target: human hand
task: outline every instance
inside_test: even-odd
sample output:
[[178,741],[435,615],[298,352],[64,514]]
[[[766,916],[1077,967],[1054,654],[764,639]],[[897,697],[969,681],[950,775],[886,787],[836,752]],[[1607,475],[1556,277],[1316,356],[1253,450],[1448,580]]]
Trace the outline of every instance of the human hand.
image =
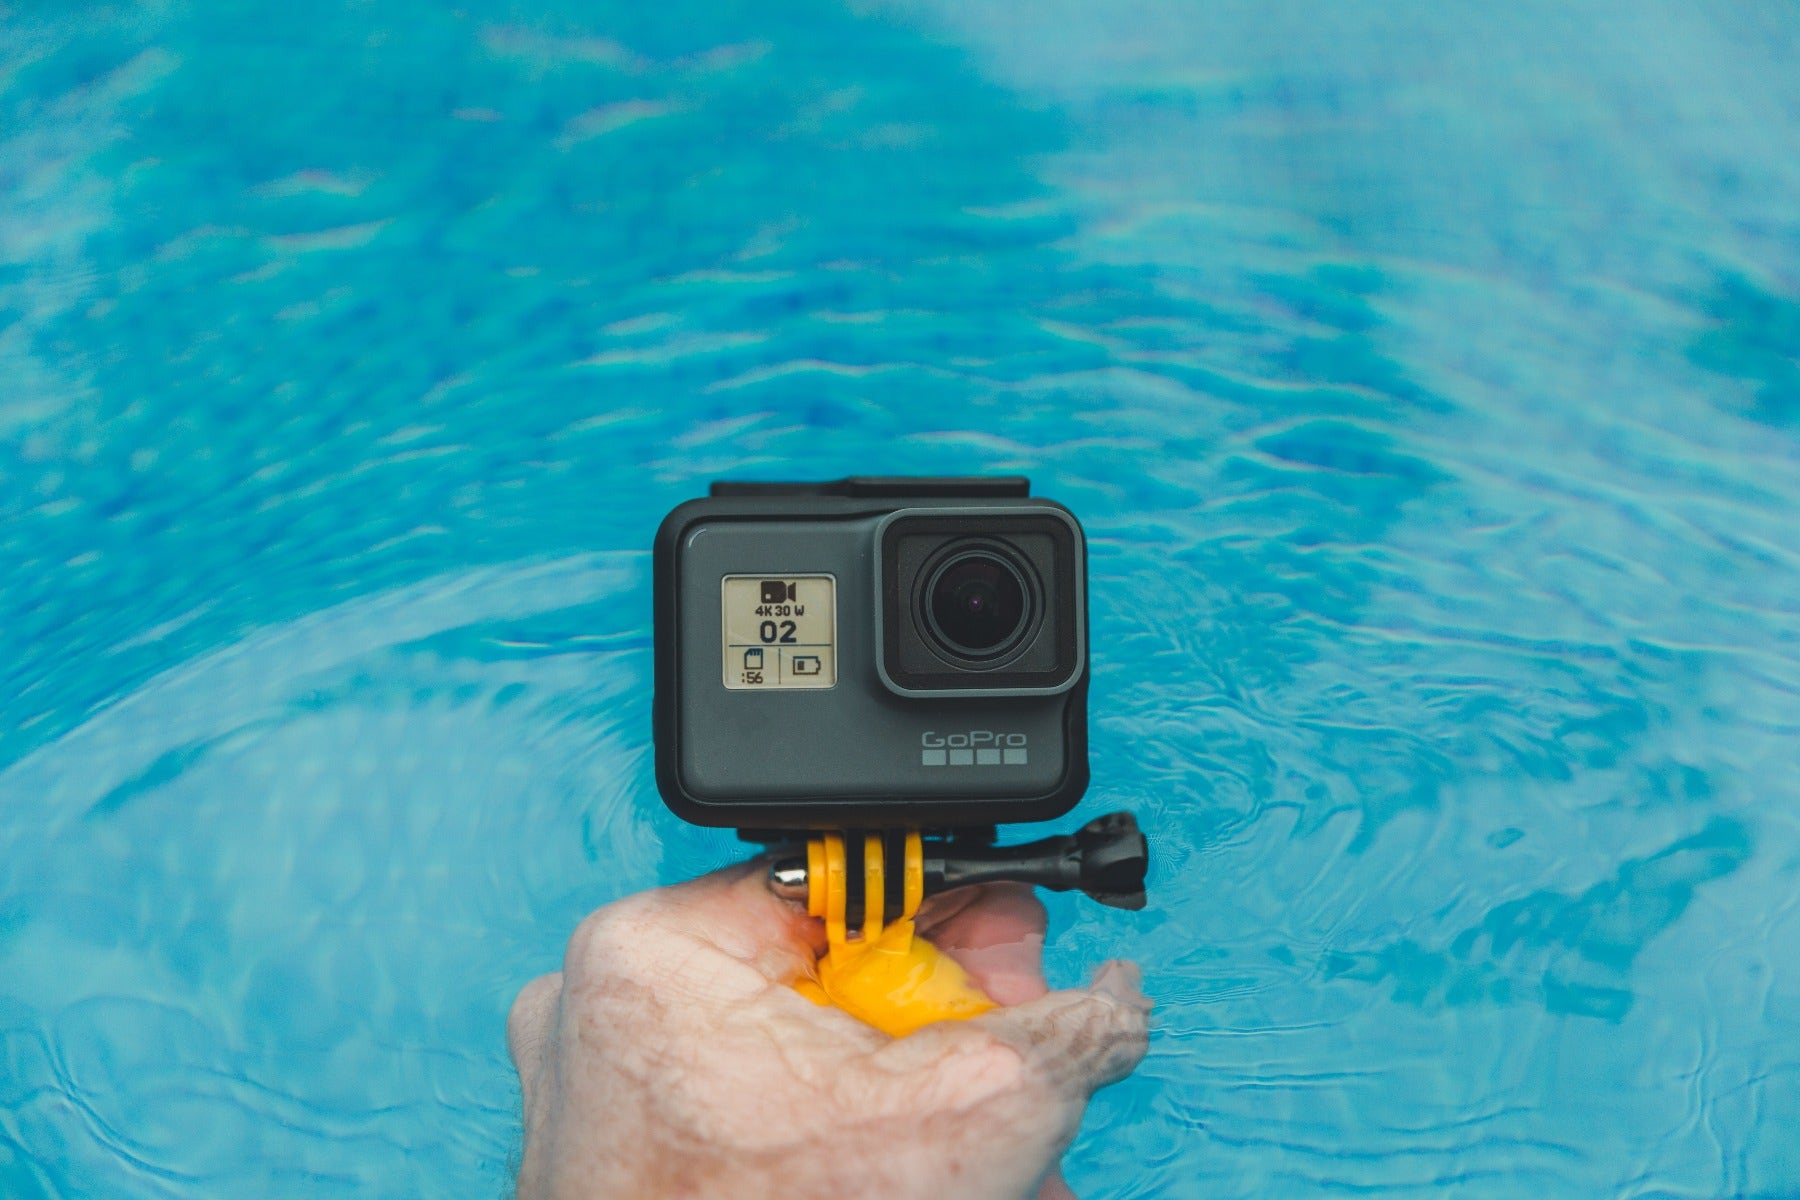
[[1045,922],[1042,904],[1022,885],[987,885],[936,896],[920,910],[918,928],[958,961],[1001,1007],[972,1020],[941,1022],[897,1040],[834,1008],[817,1006],[792,988],[824,950],[823,923],[766,889],[764,862],[755,862],[617,901],[586,918],[570,940],[562,972],[535,980],[520,993],[508,1021],[509,1048],[522,1082],[525,1134],[518,1200],[629,1200],[640,1197],[780,1196],[788,1200],[960,1200],[1068,1196],[1055,1169],[1094,1090],[1126,1076],[1146,1052],[1148,1005],[1131,964],[1108,963],[1088,989],[1046,992],[1040,960]]

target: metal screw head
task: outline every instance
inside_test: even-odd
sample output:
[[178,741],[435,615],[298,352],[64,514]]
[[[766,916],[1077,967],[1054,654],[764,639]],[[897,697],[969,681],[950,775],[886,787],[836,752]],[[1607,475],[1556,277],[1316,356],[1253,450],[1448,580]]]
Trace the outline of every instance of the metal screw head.
[[805,902],[809,894],[809,882],[807,864],[805,858],[786,858],[775,861],[770,867],[769,886],[776,895],[786,899]]

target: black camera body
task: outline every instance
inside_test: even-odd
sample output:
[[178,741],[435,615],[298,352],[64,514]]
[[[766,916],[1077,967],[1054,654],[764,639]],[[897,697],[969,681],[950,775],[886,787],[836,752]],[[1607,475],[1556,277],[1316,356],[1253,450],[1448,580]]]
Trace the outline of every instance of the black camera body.
[[956,829],[1056,818],[1080,800],[1088,783],[1086,704],[1088,680],[1086,553],[1082,528],[1066,507],[1030,495],[1026,479],[855,478],[820,484],[714,484],[708,497],[679,505],[663,522],[655,540],[655,754],[658,788],[671,810],[690,823],[743,830]]

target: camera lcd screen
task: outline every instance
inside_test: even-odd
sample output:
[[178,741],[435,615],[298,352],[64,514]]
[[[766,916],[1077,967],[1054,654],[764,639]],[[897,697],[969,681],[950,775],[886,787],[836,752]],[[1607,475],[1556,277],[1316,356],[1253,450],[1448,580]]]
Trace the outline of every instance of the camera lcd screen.
[[729,575],[722,580],[723,683],[729,690],[816,689],[833,687],[837,681],[836,644],[836,581],[832,575]]

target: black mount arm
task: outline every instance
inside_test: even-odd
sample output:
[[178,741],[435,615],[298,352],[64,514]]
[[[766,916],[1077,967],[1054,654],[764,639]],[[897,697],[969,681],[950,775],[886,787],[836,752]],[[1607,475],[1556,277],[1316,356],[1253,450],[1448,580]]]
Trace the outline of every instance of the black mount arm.
[[1118,811],[1093,820],[1072,835],[1059,835],[1016,846],[964,847],[954,841],[927,843],[924,856],[926,894],[979,883],[1006,881],[1024,882],[1056,891],[1079,890],[1098,903],[1124,909],[1141,910],[1146,904],[1147,842],[1131,813]]

